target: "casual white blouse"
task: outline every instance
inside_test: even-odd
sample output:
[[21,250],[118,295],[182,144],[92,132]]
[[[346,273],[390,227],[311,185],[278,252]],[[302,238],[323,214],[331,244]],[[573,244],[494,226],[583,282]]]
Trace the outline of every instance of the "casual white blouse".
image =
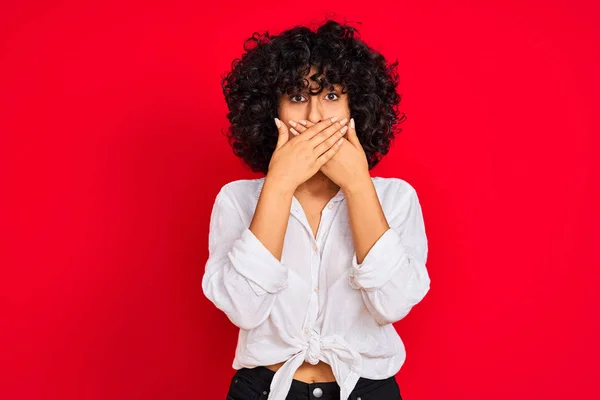
[[415,189],[407,182],[398,178],[372,177],[377,194],[390,227],[371,248],[361,264],[357,263],[344,193],[340,190],[323,209],[320,224],[315,238],[299,201],[294,196],[280,262],[249,229],[265,177],[259,179],[237,180],[224,185],[216,197],[210,220],[209,256],[202,282],[203,293],[240,328],[233,369],[251,368],[285,362],[275,374],[271,383],[268,400],[285,400],[296,370],[305,360],[314,365],[321,360],[330,365],[341,391],[340,398],[347,399],[360,378],[383,379],[393,376],[399,371],[406,358],[404,345],[392,323],[401,319],[429,292],[430,280],[426,267],[428,248],[421,207]]

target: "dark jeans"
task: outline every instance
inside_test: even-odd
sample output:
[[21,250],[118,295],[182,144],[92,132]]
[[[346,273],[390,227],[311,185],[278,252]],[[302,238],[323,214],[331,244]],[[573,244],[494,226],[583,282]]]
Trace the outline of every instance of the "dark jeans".
[[[227,400],[266,400],[270,389],[270,384],[275,373],[267,368],[262,366],[250,369],[244,368],[237,370],[231,381],[229,391],[227,395]],[[402,400],[399,387],[394,376],[381,380],[373,380],[361,377],[350,395],[349,400]],[[340,386],[335,382],[307,383],[294,379],[286,400],[340,400]],[[322,390],[315,392],[316,387]]]

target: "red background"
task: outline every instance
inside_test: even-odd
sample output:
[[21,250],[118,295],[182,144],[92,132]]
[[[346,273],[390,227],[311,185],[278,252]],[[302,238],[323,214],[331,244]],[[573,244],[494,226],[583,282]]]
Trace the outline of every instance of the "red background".
[[397,376],[404,399],[597,399],[600,355],[598,225],[600,221],[598,89],[600,31],[594,1],[489,1],[331,2],[327,5],[274,2],[174,2],[6,2],[0,8],[0,302],[0,398],[7,399],[184,399],[224,398],[231,376],[237,329],[202,295],[201,280],[206,259],[209,215],[217,189],[230,180],[256,177],[235,158],[220,131],[228,126],[219,78],[242,52],[242,41],[256,31],[276,33],[293,25],[322,21],[330,10],[338,20],[360,21],[361,37],[391,60],[400,60],[402,107],[408,118],[391,152],[373,172],[375,176],[398,176],[410,182],[420,194],[430,246],[428,265],[432,282],[430,294],[396,326],[407,346],[407,361]]

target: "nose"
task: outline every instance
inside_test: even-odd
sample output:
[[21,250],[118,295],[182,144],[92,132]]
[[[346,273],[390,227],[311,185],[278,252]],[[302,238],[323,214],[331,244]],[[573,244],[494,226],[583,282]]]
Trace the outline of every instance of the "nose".
[[309,107],[309,109],[307,119],[313,123],[317,123],[321,121],[323,118],[322,112],[321,105],[319,101],[311,101]]

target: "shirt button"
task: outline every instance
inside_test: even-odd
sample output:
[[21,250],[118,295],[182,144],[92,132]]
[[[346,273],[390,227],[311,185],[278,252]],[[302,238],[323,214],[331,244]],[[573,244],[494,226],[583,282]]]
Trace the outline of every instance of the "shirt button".
[[304,329],[304,333],[307,334],[309,333],[309,328],[307,327],[305,328]]
[[357,400],[361,400],[361,397],[357,397]]
[[316,243],[313,243],[313,249],[314,251],[318,251],[318,247]]
[[333,204],[329,204],[328,207],[329,209],[333,209],[334,205]]
[[321,388],[318,387],[313,390],[313,396],[317,398],[320,398],[323,394],[323,392]]
[[319,292],[319,288],[317,285],[314,289],[314,291],[318,293]]

